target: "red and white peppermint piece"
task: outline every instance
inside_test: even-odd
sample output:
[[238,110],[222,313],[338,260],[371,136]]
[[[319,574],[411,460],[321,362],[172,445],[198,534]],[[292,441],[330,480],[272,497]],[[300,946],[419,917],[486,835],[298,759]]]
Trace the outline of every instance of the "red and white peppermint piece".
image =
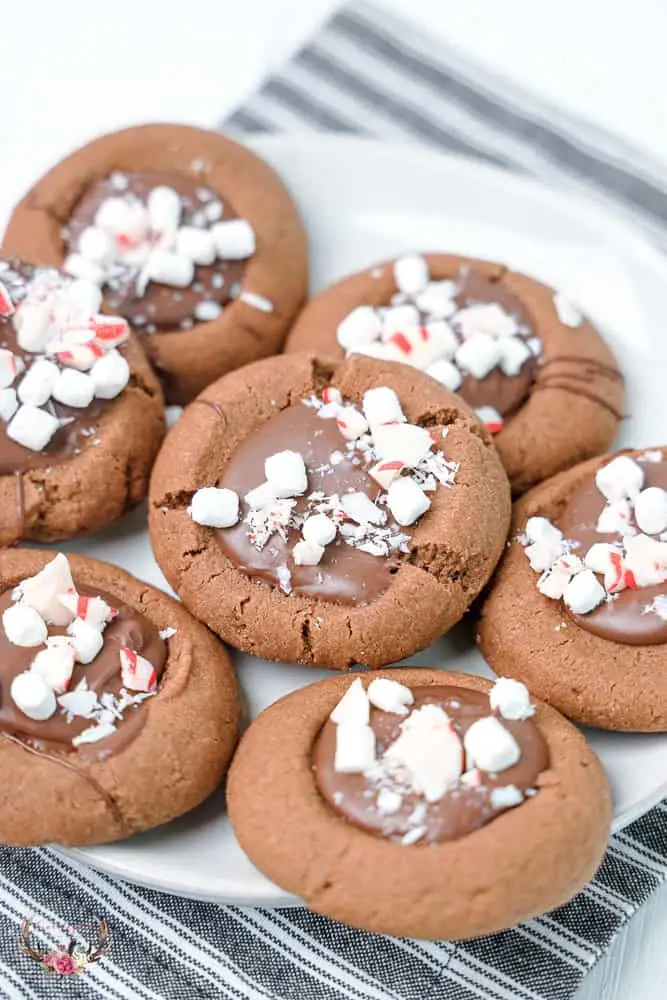
[[657,585],[667,581],[667,542],[659,541],[644,534],[638,534],[633,536],[628,536],[624,539],[625,551],[625,557],[623,562],[626,586],[631,588],[636,586],[641,587]]
[[10,350],[2,348],[0,351],[0,388],[6,388],[11,387],[21,369],[20,359]]
[[68,627],[68,631],[77,662],[85,665],[91,663],[101,651],[104,643],[103,630],[101,624],[95,624],[76,618]]
[[605,543],[595,543],[589,548],[584,557],[584,566],[596,573],[605,574],[612,569],[611,555],[619,550],[612,545]]
[[322,393],[322,399],[324,404],[342,404],[342,396],[339,390],[336,387],[326,386]]
[[70,612],[73,617],[89,623],[99,624],[105,624],[112,620],[118,614],[118,610],[112,607],[102,597],[81,595],[74,591],[58,595],[58,601]]
[[338,427],[342,435],[349,440],[355,440],[368,430],[368,424],[366,419],[361,412],[351,405],[341,407],[335,419]]
[[8,317],[13,315],[15,311],[15,307],[10,294],[6,286],[0,280],[0,317]]
[[500,413],[493,407],[489,406],[484,406],[476,409],[476,413],[479,418],[485,425],[488,431],[492,434],[500,433],[504,426],[504,419]]
[[105,352],[103,347],[93,341],[87,344],[58,345],[51,349],[50,353],[64,366],[83,372],[89,371],[97,359],[103,357]]
[[127,647],[120,648],[121,675],[123,686],[129,690],[148,692],[155,689],[157,682],[157,676],[153,665],[145,658]]
[[419,326],[420,322],[420,316],[419,311],[416,306],[409,304],[402,304],[387,309],[382,317],[382,340],[386,342],[395,333],[407,328]]
[[400,476],[405,467],[404,463],[398,460],[384,460],[377,463],[369,469],[369,474],[383,489],[387,490],[392,483]]
[[549,568],[540,576],[537,582],[537,588],[540,593],[551,599],[558,599],[562,598],[566,587],[572,578],[572,573],[565,569],[557,569]]
[[634,533],[634,528],[632,524],[632,507],[627,499],[620,499],[608,503],[600,513],[596,526],[597,532],[603,534],[619,534],[624,535]]
[[95,339],[107,350],[117,347],[129,339],[129,327],[127,322],[121,317],[117,317],[98,315],[94,315],[89,325],[94,334]]
[[72,620],[75,614],[64,606],[60,598],[65,594],[73,594],[75,590],[68,559],[64,554],[60,553],[37,574],[23,581],[20,585],[21,601],[36,610],[48,624],[66,627]]

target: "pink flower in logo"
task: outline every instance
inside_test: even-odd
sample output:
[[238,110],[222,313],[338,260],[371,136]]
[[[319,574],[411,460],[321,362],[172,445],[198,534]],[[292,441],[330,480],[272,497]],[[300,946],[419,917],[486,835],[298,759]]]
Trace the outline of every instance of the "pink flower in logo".
[[42,961],[45,966],[61,975],[71,975],[79,972],[79,965],[71,955],[63,952],[51,952],[44,955]]

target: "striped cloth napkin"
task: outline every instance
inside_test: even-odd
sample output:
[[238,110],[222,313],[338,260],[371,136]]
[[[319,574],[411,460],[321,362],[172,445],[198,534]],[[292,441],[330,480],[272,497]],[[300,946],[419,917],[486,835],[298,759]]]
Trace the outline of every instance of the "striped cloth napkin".
[[[92,998],[144,1000],[220,1000],[476,1000],[567,1000],[628,919],[664,879],[667,869],[667,806],[662,804],[613,838],[597,877],[577,898],[548,916],[498,935],[460,944],[393,939],[356,931],[298,908],[273,911],[207,904],[178,898],[112,880],[50,850],[0,849],[0,992],[5,998]],[[567,116],[464,62],[447,46],[363,2],[356,2],[335,16],[309,45],[223,126],[237,131],[328,130],[414,141],[468,155],[554,183],[612,207],[638,225],[653,239],[667,245],[667,189],[658,167],[597,128]],[[110,951],[72,980],[46,974],[36,961],[22,954],[18,944],[20,923],[28,914],[37,918],[32,940],[43,951],[61,941],[63,924],[90,926],[98,915],[106,916],[111,926]]]

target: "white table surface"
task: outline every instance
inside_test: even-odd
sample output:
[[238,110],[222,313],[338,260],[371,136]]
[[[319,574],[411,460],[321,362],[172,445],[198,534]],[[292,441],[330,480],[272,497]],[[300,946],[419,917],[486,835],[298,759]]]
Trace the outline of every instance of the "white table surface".
[[[190,0],[185,4],[171,0],[114,0],[113,4],[94,4],[87,0],[61,0],[56,4],[7,4],[3,14],[0,71],[1,112],[0,225],[17,197],[44,169],[74,146],[104,131],[145,120],[178,120],[213,126],[296,48],[338,4],[335,0]],[[653,158],[667,162],[667,61],[664,57],[664,40],[667,35],[667,5],[660,0],[633,0],[631,7],[602,0],[561,0],[555,5],[530,0],[478,0],[383,0],[387,7],[407,12],[471,57],[566,108],[624,136]],[[657,1000],[664,997],[667,974],[667,886],[643,908],[588,979],[578,1000]]]

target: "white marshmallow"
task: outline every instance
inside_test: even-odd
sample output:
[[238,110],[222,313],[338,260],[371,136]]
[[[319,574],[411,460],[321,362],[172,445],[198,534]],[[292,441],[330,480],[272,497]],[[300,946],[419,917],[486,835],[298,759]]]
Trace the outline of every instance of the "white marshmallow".
[[86,259],[102,267],[109,264],[113,260],[115,253],[115,244],[109,233],[100,228],[93,226],[89,226],[82,231],[78,239],[77,247],[80,255]]
[[518,375],[525,362],[532,356],[532,352],[525,342],[525,341],[517,337],[506,337],[499,341],[500,355],[500,367],[503,373],[509,377]]
[[294,562],[297,566],[311,566],[318,565],[325,551],[325,547],[313,541],[303,539],[297,542],[294,546],[292,551],[292,555]]
[[97,209],[94,219],[94,225],[117,235],[124,235],[137,242],[143,240],[147,234],[149,222],[148,212],[141,202],[132,197],[111,197],[105,199]]
[[455,358],[457,366],[477,379],[484,379],[499,362],[501,357],[501,351],[498,341],[488,334],[484,333],[475,333],[462,343],[456,351]]
[[511,720],[522,720],[531,717],[535,711],[535,707],[531,704],[528,690],[524,684],[514,679],[499,677],[489,693],[489,700],[491,709],[499,712],[503,718]]
[[427,332],[437,359],[441,359],[452,360],[459,345],[458,339],[451,326],[443,320],[432,320],[427,323],[424,328]]
[[373,443],[378,460],[394,460],[401,461],[410,468],[415,468],[419,463],[430,451],[433,443],[430,434],[426,429],[411,424],[394,424],[396,425],[377,426],[373,427]]
[[397,395],[393,389],[384,386],[367,390],[363,397],[362,407],[364,415],[371,426],[385,424],[404,423],[406,419]]
[[182,288],[187,287],[192,283],[194,276],[194,264],[191,259],[183,255],[160,249],[151,250],[142,278],[174,287]]
[[395,681],[385,678],[375,678],[368,687],[368,697],[371,704],[381,710],[392,714],[407,715],[408,707],[414,703],[414,696],[409,688]]
[[38,721],[44,721],[50,718],[56,711],[56,700],[53,690],[40,675],[30,671],[26,671],[15,676],[11,683],[10,692],[12,699],[20,711],[29,718]]
[[409,327],[420,325],[420,314],[418,309],[413,305],[407,303],[391,307],[386,309],[382,316],[382,339],[387,341],[393,333]]
[[400,476],[405,466],[401,461],[384,460],[377,463],[368,470],[370,475],[383,489],[387,490],[392,483]]
[[33,608],[19,601],[6,609],[2,616],[2,622],[7,638],[12,644],[24,647],[34,647],[44,644],[48,636],[48,632],[46,624],[39,613]]
[[256,252],[256,240],[254,231],[250,223],[244,219],[233,219],[233,220],[217,222],[211,229],[218,257],[222,259],[231,260],[246,259]]
[[424,313],[434,317],[446,319],[458,310],[454,297],[456,293],[456,287],[454,282],[450,280],[441,280],[439,281],[431,281],[423,291],[418,294],[416,301],[418,308]]
[[404,357],[402,353],[394,344],[375,342],[364,345],[353,346],[347,349],[347,355],[354,353],[384,361],[404,362]]
[[427,288],[429,281],[429,272],[427,262],[422,256],[415,254],[410,254],[396,260],[393,269],[395,282],[398,290],[409,295],[417,295]]
[[93,363],[88,375],[93,382],[95,398],[104,399],[112,399],[117,397],[126,387],[129,382],[131,373],[129,363],[115,348]]
[[667,529],[667,491],[658,487],[648,487],[641,492],[635,501],[634,512],[636,522],[641,531],[650,535],[660,534]]
[[356,678],[348,688],[330,715],[331,721],[338,725],[343,724],[361,726],[368,725],[370,712],[369,699],[366,691],[360,678]]
[[0,417],[6,424],[10,421],[16,412],[19,405],[16,391],[12,388],[4,388],[0,390]]
[[68,285],[66,289],[68,318],[71,323],[87,322],[93,316],[98,313],[102,303],[102,293],[98,285],[84,278],[79,278]]
[[606,597],[605,590],[591,570],[586,569],[575,575],[565,588],[563,595],[563,600],[567,607],[575,614],[586,614],[595,609]]
[[185,256],[198,265],[211,265],[216,257],[216,247],[212,233],[208,230],[190,226],[183,226],[177,231],[176,246],[177,254]]
[[338,427],[342,435],[348,440],[355,440],[368,430],[368,425],[364,416],[352,405],[340,407],[335,418]]
[[19,358],[11,351],[4,348],[0,348],[0,388],[6,388],[12,386],[20,369]]
[[375,505],[365,493],[361,492],[354,492],[345,494],[340,497],[340,504],[341,508],[348,517],[360,525],[367,524],[383,524],[386,520],[386,516],[385,512]]
[[21,596],[23,603],[35,609],[49,625],[67,626],[74,617],[73,613],[63,606],[59,598],[63,594],[75,592],[74,585],[68,560],[64,554],[60,553],[34,576],[25,580],[20,586]]
[[387,504],[395,521],[402,526],[409,526],[416,522],[431,506],[431,502],[424,492],[411,478],[402,477],[397,479],[389,485]]
[[557,544],[545,541],[530,543],[524,550],[525,554],[528,559],[531,569],[537,572],[548,570],[561,553],[561,543]]
[[91,663],[102,649],[104,643],[103,632],[100,625],[77,618],[69,625],[67,630],[72,642],[76,661],[85,665]]
[[496,773],[505,770],[518,762],[521,756],[520,748],[513,736],[498,719],[493,716],[489,716],[477,720],[469,727],[464,736],[464,745],[470,764],[486,772]]
[[6,428],[6,435],[19,444],[33,451],[42,451],[48,444],[60,426],[58,419],[41,409],[27,405],[22,405]]
[[236,524],[239,519],[239,495],[234,491],[226,488],[204,487],[194,493],[191,504],[188,508],[188,514],[195,523],[205,526],[216,528],[227,528]]
[[462,377],[457,367],[450,360],[440,359],[431,364],[426,370],[427,374],[451,391],[455,392],[460,388],[462,381]]
[[18,344],[21,349],[33,353],[40,353],[46,348],[50,334],[50,319],[48,307],[45,303],[31,303],[27,302],[20,305],[13,318],[16,331]]
[[429,803],[439,801],[450,787],[458,781],[463,770],[463,750],[461,742],[447,715],[439,706],[428,704],[412,712],[401,725],[400,736],[386,749],[383,760],[402,777],[406,776],[413,791],[424,796]]
[[567,570],[561,569],[547,569],[539,578],[537,582],[537,587],[538,591],[548,598],[556,600],[562,598],[565,588],[572,578],[572,573]]
[[302,533],[304,540],[315,543],[323,547],[333,541],[336,536],[337,530],[336,526],[332,520],[324,514],[313,514],[306,518],[302,527]]
[[31,672],[39,674],[56,693],[62,694],[69,686],[74,668],[75,654],[72,642],[65,637],[57,636],[47,640],[47,648],[38,652],[31,665]]
[[455,318],[455,323],[464,339],[468,339],[478,334],[485,334],[495,338],[514,336],[518,331],[517,321],[510,315],[497,303],[488,303],[465,307],[459,311]]
[[619,534],[624,535],[633,534],[635,530],[631,523],[632,519],[632,508],[628,500],[623,499],[608,503],[600,513],[596,526],[597,533],[608,534]]
[[251,490],[245,495],[244,500],[251,509],[259,510],[274,504],[277,498],[273,484],[266,482]]
[[59,375],[59,370],[56,364],[45,359],[39,358],[30,367],[18,386],[17,395],[21,403],[37,407],[44,405],[51,396]]
[[95,395],[95,385],[90,375],[72,368],[67,368],[59,372],[53,387],[52,394],[55,399],[65,405],[77,408],[84,408],[90,405]]
[[69,275],[73,277],[83,279],[99,285],[103,284],[105,280],[105,272],[101,266],[79,253],[70,253],[65,259],[63,265],[63,270]]
[[530,542],[537,543],[542,543],[557,546],[560,548],[563,538],[562,532],[546,518],[539,516],[533,516],[527,520],[524,531],[526,536]]
[[583,316],[579,309],[568,299],[561,293],[555,293],[553,301],[559,320],[565,325],[574,328],[578,327],[583,321]]
[[524,800],[524,796],[518,787],[514,785],[505,786],[493,788],[490,793],[490,803],[493,809],[500,809],[509,808],[521,804]]
[[617,457],[597,471],[595,478],[597,489],[610,501],[615,501],[627,499],[635,499],[641,490],[644,482],[644,472],[640,465],[627,456],[622,455]]
[[286,450],[268,457],[265,461],[264,466],[266,479],[273,489],[277,498],[291,497],[304,494],[308,487],[308,481],[306,468],[302,455],[298,452]]
[[617,553],[618,549],[611,545],[606,543],[594,543],[588,550],[584,557],[584,566],[595,573],[605,574],[609,569],[611,564],[610,557],[612,553]]
[[181,198],[176,190],[166,185],[159,185],[152,189],[149,194],[146,202],[151,230],[155,232],[171,231],[176,230],[180,223],[182,207]]
[[370,726],[363,726],[347,723],[342,723],[337,726],[336,735],[336,745],[334,763],[334,770],[338,773],[362,773],[371,767],[375,761],[375,735]]
[[347,351],[366,345],[371,344],[380,337],[382,330],[382,321],[374,309],[369,306],[359,306],[354,309],[342,320],[337,329],[337,341]]

